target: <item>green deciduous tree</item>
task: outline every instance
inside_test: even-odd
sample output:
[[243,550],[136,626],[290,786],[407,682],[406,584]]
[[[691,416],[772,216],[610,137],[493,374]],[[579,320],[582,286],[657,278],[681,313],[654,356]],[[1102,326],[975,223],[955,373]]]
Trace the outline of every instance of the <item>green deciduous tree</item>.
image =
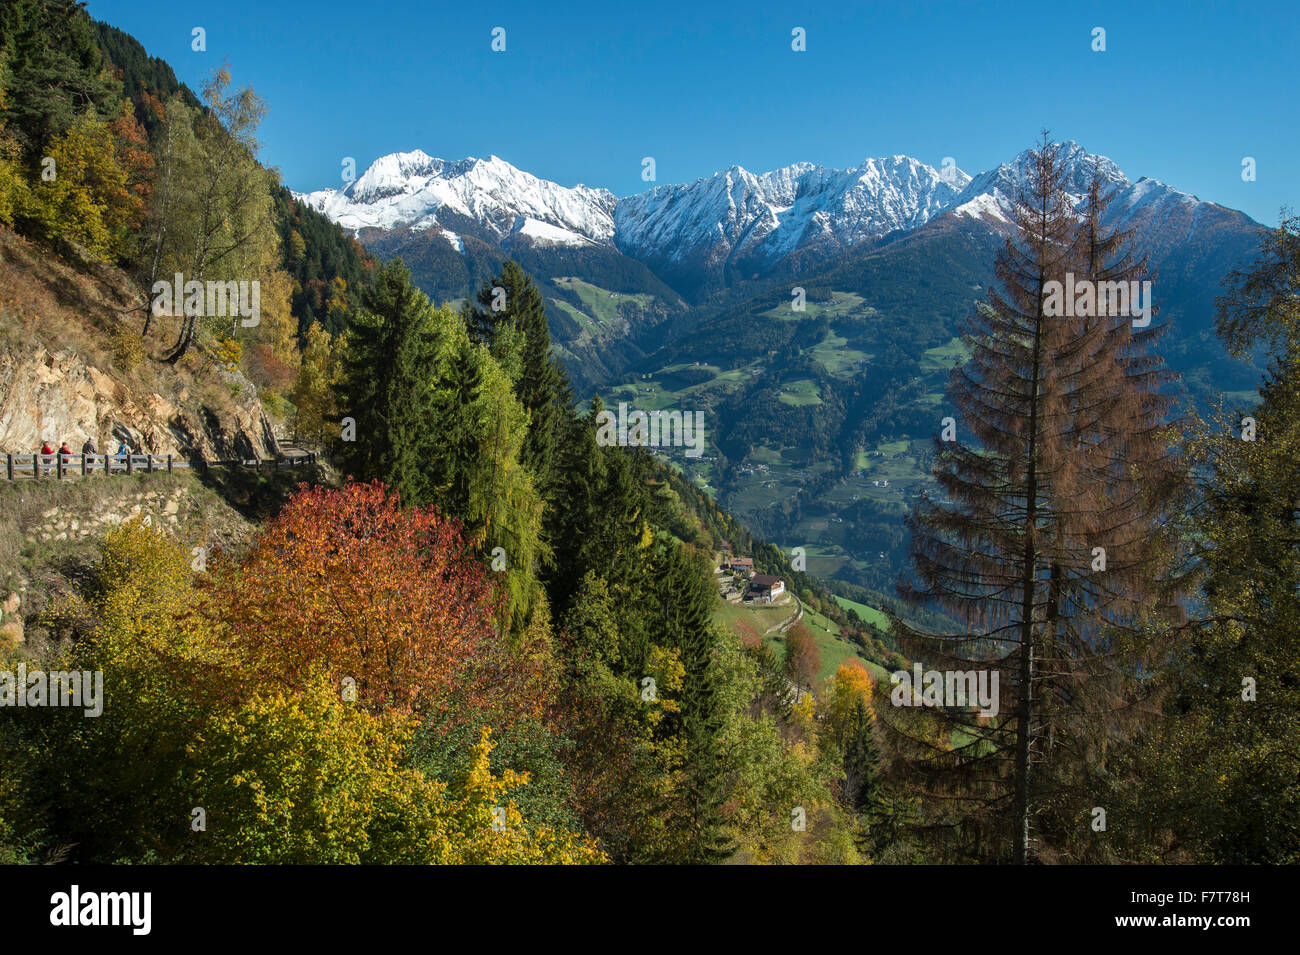
[[[157,175],[151,226],[151,248],[144,253],[149,262],[146,282],[151,289],[156,281],[173,282],[177,272],[187,281],[262,281],[281,261],[278,236],[272,217],[272,191],[279,186],[275,174],[259,165],[257,131],[266,106],[250,87],[232,92],[229,70],[216,71],[203,88],[204,111],[189,108],[179,93],[168,100],[157,147]],[[178,324],[177,339],[167,358],[179,361],[200,335],[233,324],[229,317],[189,315],[173,316]]]

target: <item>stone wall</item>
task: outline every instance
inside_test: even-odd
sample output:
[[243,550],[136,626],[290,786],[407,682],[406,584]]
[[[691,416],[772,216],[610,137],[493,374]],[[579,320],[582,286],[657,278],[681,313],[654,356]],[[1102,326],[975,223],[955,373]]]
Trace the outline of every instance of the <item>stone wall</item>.
[[6,511],[4,532],[17,537],[10,557],[0,562],[0,651],[25,643],[53,594],[74,588],[73,578],[93,564],[99,539],[111,528],[132,517],[143,516],[175,537],[188,549],[203,545],[210,554],[214,549],[237,550],[251,537],[256,527],[189,473],[5,485],[0,504]]

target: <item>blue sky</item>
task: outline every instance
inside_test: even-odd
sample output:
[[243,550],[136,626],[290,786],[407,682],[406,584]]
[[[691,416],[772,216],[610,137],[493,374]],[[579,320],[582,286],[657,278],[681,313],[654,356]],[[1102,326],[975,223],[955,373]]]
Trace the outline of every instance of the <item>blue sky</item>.
[[[1300,127],[1297,109],[1300,8],[1294,1],[1238,3],[846,3],[607,3],[579,4],[297,0],[190,2],[186,0],[89,0],[89,13],[131,33],[197,91],[206,73],[227,62],[238,85],[252,85],[268,103],[261,158],[298,191],[339,185],[342,157],[355,157],[358,173],[381,154],[417,148],[447,159],[494,154],[542,178],[608,188],[620,196],[643,190],[641,159],[655,157],[658,184],[693,180],[737,163],[757,173],[802,160],[843,168],[869,157],[905,153],[938,167],[948,155],[971,175],[1015,156],[1044,128],[1115,160],[1132,179],[1151,176],[1275,226],[1280,205],[1300,208]],[[192,28],[206,29],[206,53],[191,50]],[[792,28],[806,29],[806,52],[791,51]],[[1242,159],[1256,159],[1257,181],[1242,182]],[[1092,29],[1106,29],[1106,52],[1092,52]],[[492,29],[506,29],[506,51],[491,51]]]

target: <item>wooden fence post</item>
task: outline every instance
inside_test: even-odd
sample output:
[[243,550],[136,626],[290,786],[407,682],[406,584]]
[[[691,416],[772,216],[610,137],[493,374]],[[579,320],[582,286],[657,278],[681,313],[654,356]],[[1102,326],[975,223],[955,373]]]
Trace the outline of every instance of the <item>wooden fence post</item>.
[[167,469],[168,473],[173,473],[173,455],[168,453],[167,458]]
[[154,457],[151,452],[147,456],[147,473],[153,473],[154,469]]
[[33,470],[33,478],[39,480],[40,475],[40,464],[39,460],[40,456],[37,454],[32,454]]
[[6,455],[7,461],[7,479],[12,482],[14,478],[13,455],[10,453]]
[[81,456],[81,473],[84,478],[87,473],[87,456],[84,452]]
[[126,456],[127,460],[127,473],[129,475],[134,473],[134,454],[129,450]]
[[56,455],[56,469],[57,477],[60,481],[64,475],[64,456],[60,453]]

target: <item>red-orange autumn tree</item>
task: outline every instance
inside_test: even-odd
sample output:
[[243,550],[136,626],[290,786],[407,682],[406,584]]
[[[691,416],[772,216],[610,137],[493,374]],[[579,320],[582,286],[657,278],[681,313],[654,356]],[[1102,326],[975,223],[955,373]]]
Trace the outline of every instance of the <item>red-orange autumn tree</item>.
[[468,549],[457,522],[442,519],[434,508],[404,508],[395,493],[375,482],[350,484],[339,490],[302,486],[241,559],[215,559],[211,586],[207,588],[208,612],[222,622],[247,661],[252,681],[302,688],[314,668],[322,668],[343,691],[355,684],[356,704],[371,712],[394,710],[412,712],[443,728],[467,722],[497,727],[541,712],[538,664],[517,657],[495,628],[501,599],[488,572]]

